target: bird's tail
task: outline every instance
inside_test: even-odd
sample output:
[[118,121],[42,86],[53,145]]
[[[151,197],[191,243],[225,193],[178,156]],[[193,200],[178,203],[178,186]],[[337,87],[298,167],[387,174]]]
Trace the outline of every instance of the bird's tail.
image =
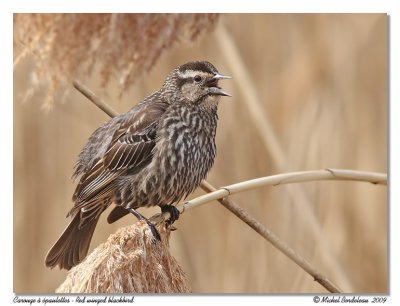
[[86,221],[80,227],[81,217],[78,211],[60,237],[47,254],[45,261],[46,266],[53,268],[58,265],[62,269],[66,269],[68,270],[82,261],[87,254],[92,237],[100,215],[96,217]]

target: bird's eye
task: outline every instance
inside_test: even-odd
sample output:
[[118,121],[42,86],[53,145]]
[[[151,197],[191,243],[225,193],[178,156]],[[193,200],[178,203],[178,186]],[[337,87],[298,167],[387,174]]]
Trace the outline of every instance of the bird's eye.
[[202,80],[201,76],[200,75],[196,75],[194,78],[194,81],[198,83]]

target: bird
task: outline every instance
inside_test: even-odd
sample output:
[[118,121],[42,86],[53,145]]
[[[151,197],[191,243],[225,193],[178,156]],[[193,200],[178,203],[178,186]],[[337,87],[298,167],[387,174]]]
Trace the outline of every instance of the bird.
[[[217,111],[221,96],[231,96],[218,85],[220,80],[232,78],[221,74],[209,61],[190,61],[174,69],[169,73],[160,89],[144,99],[127,112],[112,118],[94,131],[79,154],[72,177],[79,180],[72,198],[74,204],[66,216],[72,219],[59,238],[49,251],[45,259],[45,266],[69,270],[78,264],[86,257],[95,228],[101,215],[112,203],[116,204],[106,219],[111,224],[131,212],[137,219],[143,219],[151,226],[150,222],[136,210],[141,207],[160,206],[162,212],[169,211],[171,225],[179,216],[179,212],[174,205],[186,197],[198,187],[213,165],[216,154],[216,144],[215,140],[218,117]],[[159,240],[158,231],[153,227],[152,231]]]

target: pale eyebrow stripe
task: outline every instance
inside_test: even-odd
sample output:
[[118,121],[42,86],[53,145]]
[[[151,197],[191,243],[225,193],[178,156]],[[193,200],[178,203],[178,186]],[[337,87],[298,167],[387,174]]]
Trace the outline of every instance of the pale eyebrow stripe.
[[179,72],[180,77],[183,78],[192,78],[196,75],[201,75],[199,76],[207,77],[208,75],[207,73],[200,71],[188,70],[184,72]]

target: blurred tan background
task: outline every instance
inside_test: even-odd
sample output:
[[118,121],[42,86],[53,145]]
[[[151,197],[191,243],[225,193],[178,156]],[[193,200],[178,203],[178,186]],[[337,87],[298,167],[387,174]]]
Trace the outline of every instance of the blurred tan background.
[[[222,186],[257,177],[292,171],[337,168],[387,172],[388,64],[388,17],[383,14],[229,14],[220,16],[214,28],[204,33],[192,43],[177,43],[163,54],[149,73],[138,75],[136,83],[120,96],[119,75],[111,75],[108,86],[104,87],[97,74],[83,78],[83,82],[120,112],[125,112],[143,98],[159,88],[168,72],[180,64],[193,59],[208,59],[223,73],[234,77],[221,85],[234,97],[222,99],[219,109],[219,124],[217,136],[218,156],[208,179],[214,186]],[[55,96],[55,103],[49,112],[42,106],[47,92],[42,89],[31,95],[26,94],[32,87],[34,57],[27,55],[14,69],[14,291],[18,293],[52,293],[65,278],[66,272],[44,268],[44,256],[67,224],[66,214],[72,205],[71,198],[75,185],[70,179],[73,165],[80,150],[91,133],[109,117],[66,83],[67,92]],[[369,293],[388,293],[388,220],[387,187],[364,183],[320,181],[309,183],[264,188],[233,196],[234,200],[259,220],[346,292]],[[187,273],[194,293],[306,293],[326,291],[307,274],[218,203],[213,202],[186,213],[175,225],[179,228],[171,235],[171,251]],[[92,250],[118,228],[134,222],[134,217],[128,216],[110,226],[105,219],[106,212],[100,221],[91,244]],[[271,132],[279,141],[283,152],[282,156],[274,156],[266,137]],[[255,112],[270,124],[270,131],[256,120]],[[248,101],[249,90],[263,112]],[[141,209],[148,217],[159,209]],[[198,190],[188,198],[202,195],[203,191]],[[14,56],[23,49],[23,45],[17,45]],[[243,83],[243,77],[250,82],[250,87]],[[234,74],[244,66],[240,76]]]

